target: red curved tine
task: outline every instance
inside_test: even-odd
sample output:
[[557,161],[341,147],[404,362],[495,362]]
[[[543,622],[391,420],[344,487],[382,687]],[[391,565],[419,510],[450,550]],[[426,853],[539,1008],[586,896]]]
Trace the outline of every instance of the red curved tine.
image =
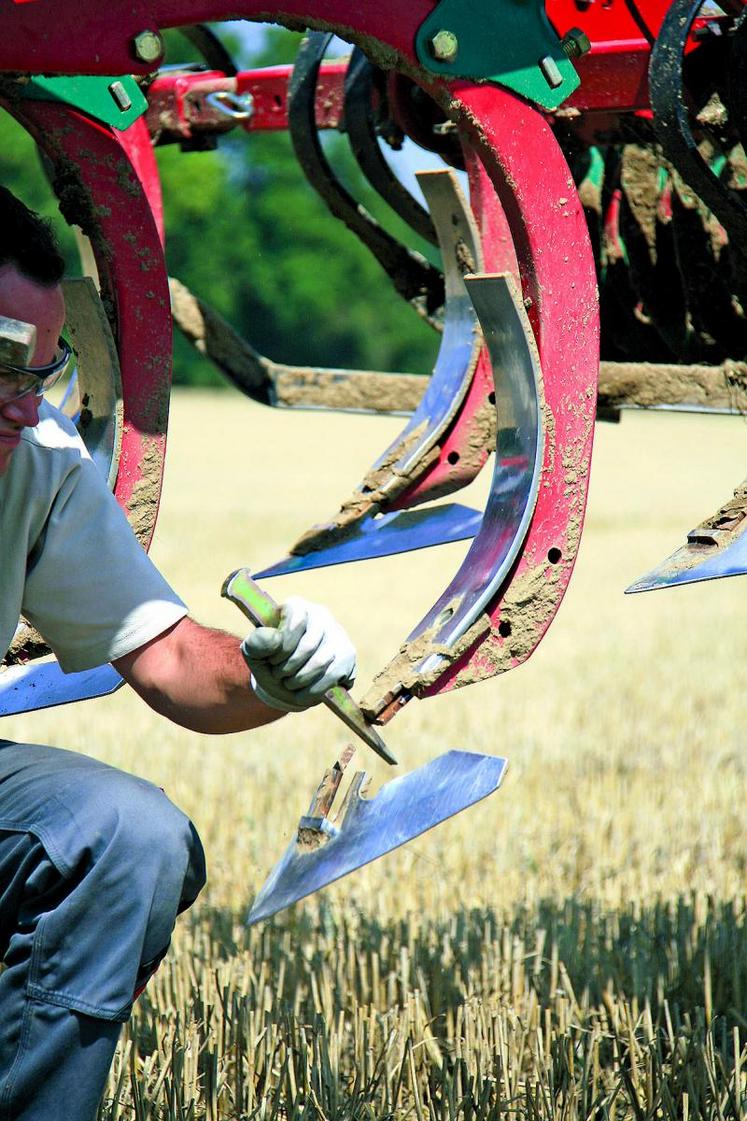
[[140,117],[124,131],[116,134],[119,141],[139,179],[146,196],[157,227],[161,244],[165,243],[163,200],[160,176],[153,145],[145,117]]
[[161,489],[171,377],[171,325],[168,287],[161,243],[149,202],[117,133],[58,103],[30,101],[6,106],[32,136],[54,165],[55,187],[63,214],[69,222],[79,225],[91,242],[100,279],[102,300],[112,322],[120,363],[123,407],[121,447],[113,490],[145,548],[149,546],[155,526]]
[[[513,570],[474,624],[448,646],[435,644],[442,634],[413,631],[419,643],[393,660],[361,703],[367,713],[386,723],[412,695],[428,696],[492,676],[524,662],[536,647],[559,607],[575,562],[584,515],[593,432],[598,360],[598,317],[593,262],[582,211],[566,164],[542,116],[504,91],[459,84],[449,110],[463,120],[471,140],[497,187],[516,245],[525,304],[537,343],[544,382],[543,423],[545,438],[539,493],[529,530]],[[438,654],[438,658],[427,662],[427,654]]]
[[466,116],[466,126],[502,200],[516,246],[525,304],[537,343],[543,376],[545,445],[540,485],[534,515],[517,564],[486,612],[490,629],[479,645],[457,658],[424,687],[422,695],[432,695],[504,672],[524,662],[538,645],[558,609],[571,576],[581,536],[586,501],[593,436],[599,356],[599,324],[594,262],[583,212],[564,158],[542,114],[502,90],[464,85],[455,92],[459,108]]

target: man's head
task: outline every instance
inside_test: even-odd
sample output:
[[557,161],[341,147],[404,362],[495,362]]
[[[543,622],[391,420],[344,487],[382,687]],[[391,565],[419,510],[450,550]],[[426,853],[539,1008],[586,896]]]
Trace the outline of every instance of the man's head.
[[[0,187],[0,315],[32,324],[37,328],[37,342],[31,366],[45,366],[54,359],[58,341],[65,319],[64,303],[60,286],[64,271],[64,262],[49,224],[29,209],[4,188]],[[39,399],[33,393],[16,400],[0,403],[0,475],[6,470],[24,427],[32,427],[37,423]]]

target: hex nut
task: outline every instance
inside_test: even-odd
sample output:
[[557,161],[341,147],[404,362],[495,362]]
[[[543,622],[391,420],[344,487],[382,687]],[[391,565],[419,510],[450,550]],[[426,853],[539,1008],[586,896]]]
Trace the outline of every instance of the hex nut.
[[138,60],[147,63],[152,63],[157,61],[162,56],[164,49],[163,39],[158,31],[148,30],[144,30],[136,35],[132,41],[133,53]]
[[567,32],[563,37],[561,41],[561,46],[566,56],[570,59],[577,59],[588,53],[591,48],[591,43],[587,35],[583,30],[574,27]]
[[435,60],[442,62],[453,62],[457,56],[458,50],[458,38],[454,33],[446,29],[440,29],[434,34],[429,43],[429,48]]

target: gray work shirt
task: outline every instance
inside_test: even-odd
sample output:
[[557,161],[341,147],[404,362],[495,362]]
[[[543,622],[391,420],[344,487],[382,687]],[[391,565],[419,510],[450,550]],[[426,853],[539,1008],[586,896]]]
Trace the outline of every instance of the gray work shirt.
[[134,650],[169,628],[187,613],[187,609],[149,559],[135,537],[122,510],[106,486],[72,423],[46,401],[41,403],[39,425],[24,430],[5,474],[0,476],[0,657],[8,649],[21,613],[41,632],[67,673],[107,663]]

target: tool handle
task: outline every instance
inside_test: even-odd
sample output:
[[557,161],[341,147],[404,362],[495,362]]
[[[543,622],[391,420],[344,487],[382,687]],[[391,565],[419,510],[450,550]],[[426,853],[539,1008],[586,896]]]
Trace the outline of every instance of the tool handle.
[[[281,623],[281,607],[251,577],[249,569],[243,568],[231,574],[224,583],[221,594],[239,607],[254,625],[276,627]],[[396,764],[396,760],[374,727],[370,725],[357,704],[343,686],[338,685],[328,689],[323,698],[324,704],[371,747],[377,754],[391,765]]]
[[281,617],[281,609],[274,599],[252,579],[247,568],[242,568],[231,574],[224,583],[221,594],[239,607],[248,619],[256,626],[276,627],[280,625]]

